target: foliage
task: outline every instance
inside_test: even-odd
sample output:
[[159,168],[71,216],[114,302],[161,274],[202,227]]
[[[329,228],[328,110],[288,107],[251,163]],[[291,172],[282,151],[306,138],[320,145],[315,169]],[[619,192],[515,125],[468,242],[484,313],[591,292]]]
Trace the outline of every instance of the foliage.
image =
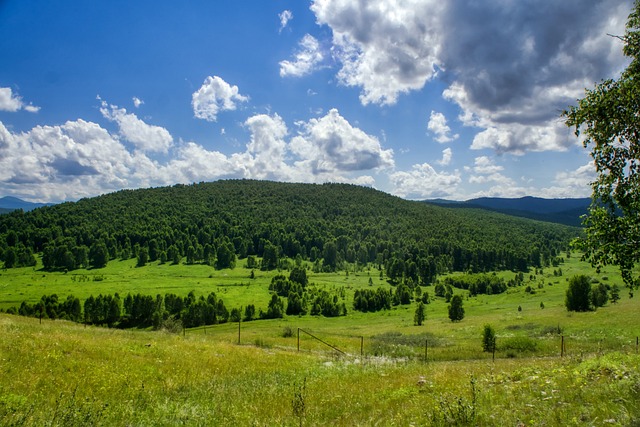
[[552,262],[577,234],[577,230],[555,224],[543,223],[468,209],[449,209],[405,200],[368,188],[342,184],[294,184],[244,180],[232,180],[139,190],[124,190],[98,197],[0,216],[0,255],[6,268],[35,264],[34,254],[42,253],[45,271],[72,270],[89,266],[99,269],[116,259],[144,258],[144,250],[148,255],[146,266],[163,260],[176,265],[185,259],[188,265],[209,265],[221,269],[232,268],[237,260],[247,257],[247,265],[267,271],[289,266],[286,260],[311,261],[315,271],[335,272],[347,264],[376,264],[387,269],[391,282],[424,286],[434,283],[436,276],[453,271],[483,272],[498,269],[525,271],[529,267],[546,265]]
[[423,323],[426,317],[426,312],[424,303],[421,300],[417,305],[414,316],[414,325],[418,326],[422,326]]
[[495,331],[491,325],[487,324],[483,327],[483,332],[482,347],[484,352],[494,352],[496,348],[496,335]]
[[592,184],[592,204],[584,221],[586,236],[577,243],[594,266],[602,267],[611,264],[618,265],[626,285],[633,289],[640,285],[636,266],[640,260],[640,124],[638,117],[640,105],[640,2],[636,1],[633,11],[629,15],[624,36],[619,37],[624,43],[623,52],[631,61],[618,80],[609,79],[601,82],[593,90],[587,90],[584,98],[563,113],[567,125],[575,128],[576,136],[583,135],[585,148],[591,147],[591,153],[597,172],[597,178]]
[[453,322],[461,321],[464,317],[465,313],[463,306],[463,300],[461,295],[457,294],[451,298],[450,306],[449,304],[448,311],[449,319]]
[[609,300],[609,291],[607,285],[603,284],[604,283],[600,283],[592,287],[590,296],[592,305],[597,308],[598,307],[603,307]]
[[588,311],[592,309],[591,300],[591,279],[585,275],[577,275],[572,277],[569,281],[568,287],[566,292],[565,305],[568,311]]
[[507,287],[505,280],[495,274],[468,274],[457,276],[449,276],[444,279],[444,284],[455,288],[469,290],[469,296],[475,296],[479,294],[485,294],[489,295],[502,293],[506,291]]

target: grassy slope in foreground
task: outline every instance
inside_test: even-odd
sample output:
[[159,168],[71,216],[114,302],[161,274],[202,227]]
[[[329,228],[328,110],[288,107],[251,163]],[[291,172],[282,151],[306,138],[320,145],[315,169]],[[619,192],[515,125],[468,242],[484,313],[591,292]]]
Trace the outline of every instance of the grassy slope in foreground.
[[239,425],[337,425],[495,425],[584,425],[629,425],[640,418],[640,359],[635,355],[612,353],[600,357],[489,360],[460,362],[408,363],[385,363],[372,359],[359,363],[350,358],[330,359],[310,353],[242,346],[212,340],[202,335],[175,335],[88,327],[57,321],[38,324],[38,320],[0,314],[0,424],[5,425]]

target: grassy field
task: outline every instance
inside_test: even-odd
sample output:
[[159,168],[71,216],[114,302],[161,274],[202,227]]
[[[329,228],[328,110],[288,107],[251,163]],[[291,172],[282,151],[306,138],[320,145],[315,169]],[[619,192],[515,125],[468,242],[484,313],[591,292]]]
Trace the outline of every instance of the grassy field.
[[37,319],[0,314],[0,425],[66,426],[85,425],[123,426],[222,425],[246,426],[379,425],[520,425],[633,425],[640,420],[640,360],[637,355],[618,352],[585,356],[434,362],[402,362],[388,358],[338,357],[289,349],[236,345],[198,334],[178,335],[158,332],[128,331],[83,326],[61,321],[39,323]]
[[[446,301],[433,296],[433,287],[423,288],[432,295],[424,326],[413,325],[414,304],[376,313],[361,313],[350,310],[354,289],[387,285],[376,270],[330,274],[310,274],[310,281],[330,289],[345,289],[348,316],[335,318],[307,316],[241,323],[227,324],[187,330],[184,334],[86,327],[67,322],[33,319],[0,314],[0,425],[408,425],[607,425],[632,425],[640,422],[640,379],[636,340],[640,334],[638,297],[629,298],[614,267],[597,273],[574,255],[561,265],[563,276],[553,275],[553,268],[525,276],[525,284],[498,295],[464,298],[465,318],[456,324],[448,321]],[[106,269],[51,274],[36,268],[2,270],[0,277],[0,309],[18,305],[24,300],[35,302],[44,294],[73,295],[82,299],[101,293],[186,294],[193,289],[199,296],[214,291],[230,309],[251,303],[265,309],[269,298],[268,284],[275,273],[256,272],[256,279],[249,279],[250,270],[242,268],[218,271],[206,266],[156,265],[136,269],[134,260],[111,262]],[[587,274],[603,282],[623,288],[620,301],[587,313],[568,313],[563,305],[568,279],[575,274]],[[496,329],[498,349],[495,362],[481,348],[483,325],[490,324]],[[310,336],[305,331],[346,353],[342,354]],[[565,343],[564,357],[560,357],[563,336]],[[514,277],[512,272],[500,272],[506,278]],[[524,292],[529,285],[535,293]]]

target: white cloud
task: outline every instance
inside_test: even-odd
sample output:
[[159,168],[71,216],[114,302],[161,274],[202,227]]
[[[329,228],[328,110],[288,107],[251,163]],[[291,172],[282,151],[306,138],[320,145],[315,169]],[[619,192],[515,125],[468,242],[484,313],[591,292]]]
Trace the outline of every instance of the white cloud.
[[251,178],[264,179],[291,180],[293,172],[290,167],[285,161],[288,147],[284,138],[288,133],[286,125],[280,116],[276,114],[272,116],[261,114],[246,119],[245,126],[251,131],[251,137],[245,153],[234,155],[232,159],[239,168],[243,169],[246,177]]
[[280,27],[279,31],[282,31],[288,24],[293,18],[293,13],[289,10],[285,10],[278,15],[280,20]]
[[400,171],[390,174],[389,177],[394,187],[392,192],[401,197],[412,199],[446,198],[456,193],[457,187],[461,183],[461,178],[458,170],[450,174],[442,172],[438,173],[432,166],[427,163],[413,165],[412,171]]
[[452,150],[451,148],[447,148],[442,151],[442,158],[438,163],[439,165],[444,166],[449,165],[452,159],[452,154],[453,156]]
[[150,125],[139,119],[135,114],[127,113],[126,109],[112,105],[108,107],[106,102],[102,101],[100,110],[102,115],[106,118],[117,123],[120,129],[120,133],[123,138],[135,145],[136,148],[146,152],[159,152],[166,153],[172,144],[173,139],[169,132],[164,128],[159,126]]
[[430,115],[429,121],[427,126],[428,130],[435,134],[437,142],[441,143],[445,143],[450,142],[458,138],[459,134],[451,135],[451,130],[447,123],[446,117],[441,112],[432,111]]
[[342,65],[337,77],[343,85],[362,87],[360,98],[362,104],[394,104],[399,94],[421,89],[425,83],[436,75],[436,67],[440,66],[439,53],[441,42],[441,32],[437,23],[445,2],[434,0],[385,1],[381,0],[362,2],[355,2],[347,0],[315,0],[311,7],[319,24],[329,26],[333,33],[333,51],[336,58]]
[[279,63],[280,67],[280,76],[283,77],[291,76],[296,77],[300,77],[309,74],[315,70],[316,66],[323,61],[323,54],[322,54],[319,42],[312,36],[307,33],[299,43],[299,48],[295,55],[295,59],[292,61],[284,60]]
[[215,122],[219,112],[225,111],[236,110],[238,102],[247,102],[250,98],[240,94],[237,86],[228,84],[221,78],[217,76],[208,76],[205,80],[202,86],[197,91],[192,94],[192,105],[195,117],[209,121]]
[[293,138],[290,145],[291,151],[301,159],[296,165],[305,168],[315,175],[320,175],[326,173],[348,172],[389,168],[394,167],[393,150],[383,150],[380,143],[376,137],[367,134],[360,129],[354,127],[340,115],[337,109],[331,109],[325,116],[319,119],[312,119],[306,123],[300,123],[301,131],[299,135]]
[[[345,0],[315,0],[311,7],[319,25],[327,25],[332,32],[332,53],[341,66],[337,76],[340,83],[361,89],[361,104],[394,104],[402,93],[419,90],[440,73],[446,75],[442,80],[452,82],[444,94],[445,98],[457,104],[462,111],[460,118],[466,125],[478,127],[479,132],[472,144],[473,149],[491,149],[501,153],[522,154],[529,151],[564,150],[576,141],[558,117],[560,112],[583,94],[583,89],[604,78],[615,77],[629,61],[621,55],[621,41],[606,34],[621,34],[632,5],[618,0],[596,0],[586,9],[580,0],[568,0],[550,3],[543,7],[532,7],[529,2],[506,2],[502,0],[444,2],[436,0],[370,0],[362,3]],[[436,133],[437,126],[433,131],[443,141],[453,137],[446,133]]]
[[137,97],[133,97],[132,100],[134,104],[135,107],[138,108],[145,102]]
[[32,113],[37,113],[41,108],[30,104],[24,104],[21,97],[16,94],[13,94],[12,89],[8,87],[0,87],[0,111],[16,112],[22,109]]

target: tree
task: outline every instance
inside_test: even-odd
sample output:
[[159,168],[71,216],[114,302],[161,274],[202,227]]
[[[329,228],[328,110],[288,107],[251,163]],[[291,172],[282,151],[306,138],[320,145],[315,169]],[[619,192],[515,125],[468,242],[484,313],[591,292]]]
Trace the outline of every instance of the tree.
[[420,301],[417,306],[414,316],[414,325],[421,326],[422,326],[423,323],[426,317],[425,312],[425,307],[424,303]]
[[612,304],[616,304],[620,298],[620,289],[618,285],[616,284],[614,284],[611,289],[610,299]]
[[149,259],[149,252],[147,248],[145,247],[140,248],[140,249],[138,253],[137,266],[141,267],[145,266]]
[[464,318],[464,314],[465,314],[463,306],[463,298],[459,295],[455,295],[451,298],[451,302],[448,308],[449,319],[453,322],[460,321]]
[[491,325],[485,324],[483,332],[483,339],[482,343],[483,351],[493,353],[496,349],[496,338],[495,331]]
[[618,37],[623,43],[623,53],[632,60],[617,81],[612,79],[603,81],[591,90],[586,90],[585,98],[578,100],[578,106],[573,106],[563,112],[566,125],[575,128],[576,136],[583,135],[585,148],[590,147],[598,178],[592,183],[592,202],[584,222],[586,236],[578,241],[578,246],[584,253],[584,258],[590,261],[597,268],[610,264],[617,265],[626,285],[633,290],[640,284],[638,270],[633,268],[640,262],[640,123],[638,116],[640,106],[640,1],[636,0],[634,8],[627,20],[625,35]]
[[608,289],[606,285],[601,283],[591,288],[591,302],[594,307],[603,307],[609,300],[609,294]]
[[566,292],[565,305],[568,311],[591,311],[591,281],[589,277],[585,275],[575,275],[569,281],[569,285]]

